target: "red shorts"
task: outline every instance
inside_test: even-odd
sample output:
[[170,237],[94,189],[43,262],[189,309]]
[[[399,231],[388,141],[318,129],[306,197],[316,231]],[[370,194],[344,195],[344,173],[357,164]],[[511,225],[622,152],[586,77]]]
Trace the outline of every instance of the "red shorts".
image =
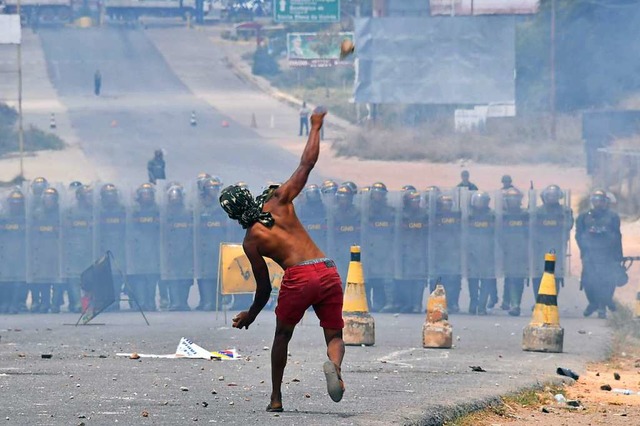
[[301,320],[305,312],[312,305],[315,312],[320,321],[320,327],[334,329],[342,329],[344,325],[342,315],[343,297],[342,282],[333,261],[321,262],[305,265],[295,265],[286,269],[279,292],[277,306],[275,312],[277,318],[284,324],[295,325]]

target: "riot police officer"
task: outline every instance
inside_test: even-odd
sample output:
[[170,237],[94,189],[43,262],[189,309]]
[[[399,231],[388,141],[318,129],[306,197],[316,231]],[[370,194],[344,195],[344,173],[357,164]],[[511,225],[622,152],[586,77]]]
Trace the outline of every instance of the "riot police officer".
[[349,185],[344,184],[340,186],[335,195],[335,202],[329,218],[330,241],[329,252],[329,256],[335,260],[340,276],[346,279],[350,260],[350,246],[360,244],[361,224],[361,213],[354,200],[356,194]]
[[[504,301],[510,308],[508,313],[512,316],[519,316],[521,311],[520,307],[524,286],[528,280],[529,272],[529,213],[521,207],[523,195],[517,188],[510,188],[503,192],[504,210],[501,227],[501,243],[504,277]],[[508,293],[509,299],[506,299]]]
[[228,225],[228,217],[220,205],[218,199],[222,184],[218,178],[208,178],[203,181],[199,193],[196,216],[196,254],[195,252],[197,282],[200,298],[197,310],[211,311],[215,309],[218,272],[218,264],[220,253],[220,243],[227,241]]
[[[32,217],[32,214],[41,209],[42,194],[49,186],[47,179],[43,177],[37,177],[31,182],[30,187],[29,210],[28,214]],[[37,295],[38,290],[33,286],[31,284],[27,283],[23,290],[19,291],[18,297],[19,299],[19,311],[27,311],[26,302],[30,292],[31,295],[31,310],[35,312],[39,311],[39,298]]]
[[35,210],[29,211],[28,235],[27,280],[34,290],[32,308],[32,312],[48,313],[51,307],[51,292],[53,284],[61,284],[61,260],[59,194],[56,189],[49,187],[42,192],[39,207],[33,206]]
[[312,239],[317,246],[325,253],[327,249],[327,218],[326,209],[322,198],[322,194],[319,187],[313,183],[303,189],[304,200],[298,210],[298,217]]
[[166,179],[165,166],[165,162],[163,156],[163,150],[157,149],[154,153],[154,157],[148,161],[147,166],[148,175],[150,184],[156,184],[158,180],[162,180]]
[[[449,312],[454,313],[459,312],[459,298],[461,287],[461,238],[462,232],[461,211],[454,209],[453,196],[446,194],[441,194],[437,187],[430,187],[427,192],[428,196],[427,201],[430,207],[429,216],[429,264],[428,269],[430,276],[431,290],[435,289],[435,285],[439,282],[444,286],[447,296],[447,303]],[[437,196],[436,201],[430,201]]]
[[131,289],[135,295],[135,299],[143,310],[150,311],[156,311],[156,287],[160,277],[160,210],[156,200],[156,189],[151,183],[144,183],[135,190],[134,204],[128,210],[126,238],[127,266],[127,279]]
[[468,237],[466,246],[467,276],[470,297],[469,314],[486,315],[489,296],[496,286],[495,259],[495,214],[489,207],[490,198],[489,194],[483,191],[477,191],[471,197],[471,207],[468,220]]
[[114,184],[108,183],[101,187],[97,226],[97,254],[100,255],[110,251],[113,256],[113,260],[112,267],[114,271],[114,275],[113,279],[115,302],[108,310],[117,312],[120,308],[120,298],[122,290],[122,277],[126,270],[126,250],[125,246],[126,236],[126,210],[121,200],[119,191]]
[[350,181],[345,181],[339,186],[346,186],[351,190],[353,194],[357,194],[358,192],[358,187],[354,182]]
[[588,300],[588,305],[584,312],[584,316],[589,316],[597,309],[599,318],[606,318],[606,309],[615,309],[612,299],[617,284],[614,280],[616,269],[620,267],[623,255],[621,242],[620,221],[619,215],[609,209],[608,198],[605,191],[599,189],[592,192],[590,197],[591,209],[579,215],[576,221],[576,239],[581,253],[582,267],[581,286],[584,290]]
[[395,265],[396,301],[400,312],[412,312],[417,313],[421,311],[422,296],[428,274],[427,270],[428,256],[427,250],[428,232],[428,214],[421,206],[421,200],[420,193],[415,190],[407,189],[402,194],[402,205],[397,219]]
[[0,218],[0,264],[0,313],[6,313],[17,314],[20,307],[20,302],[26,290],[25,282],[26,270],[26,221],[25,198],[21,190],[17,188],[9,193],[6,200],[6,208]]
[[58,311],[64,300],[64,291],[68,294],[70,312],[80,312],[81,308],[80,293],[80,279],[82,272],[94,262],[93,249],[93,240],[95,224],[93,196],[93,188],[89,185],[77,185],[69,184],[69,189],[73,194],[74,202],[64,209],[62,221],[63,273],[64,285],[54,286],[54,293],[52,309]]
[[167,197],[164,215],[162,219],[162,246],[161,267],[162,279],[167,283],[169,291],[169,311],[189,311],[188,299],[190,288],[193,283],[194,269],[194,255],[193,212],[186,206],[184,189],[180,186],[172,186],[167,192]]
[[388,191],[386,185],[381,182],[377,182],[372,185],[368,195],[367,209],[363,209],[362,236],[363,248],[362,252],[365,275],[371,290],[369,294],[371,310],[389,312],[396,310],[394,299],[395,290],[393,280],[393,256],[389,256],[389,245],[393,242],[394,234],[394,210],[388,203],[387,197]]
[[557,285],[563,286],[564,282],[566,252],[571,230],[573,226],[573,214],[570,207],[561,205],[560,200],[566,197],[559,186],[554,184],[545,188],[540,195],[543,205],[536,209],[533,230],[533,286],[534,298],[537,297],[544,268],[544,255],[551,250],[555,250],[556,256],[555,273]]

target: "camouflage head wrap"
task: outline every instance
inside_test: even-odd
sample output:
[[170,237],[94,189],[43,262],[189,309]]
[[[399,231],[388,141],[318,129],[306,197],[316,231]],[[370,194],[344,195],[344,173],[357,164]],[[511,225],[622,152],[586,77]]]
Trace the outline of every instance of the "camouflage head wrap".
[[258,221],[269,228],[273,226],[274,220],[270,212],[262,212],[263,205],[267,200],[264,193],[254,200],[251,193],[247,188],[237,185],[231,185],[222,190],[219,197],[220,204],[231,219],[237,220],[245,230]]

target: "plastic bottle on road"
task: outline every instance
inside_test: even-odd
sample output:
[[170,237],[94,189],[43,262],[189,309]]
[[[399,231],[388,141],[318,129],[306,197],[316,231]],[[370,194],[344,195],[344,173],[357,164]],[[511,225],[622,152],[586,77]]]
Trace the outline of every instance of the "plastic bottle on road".
[[637,393],[628,389],[614,388],[612,390],[613,393],[628,395],[636,394]]
[[560,394],[556,394],[554,397],[555,400],[559,403],[567,402],[566,401],[566,399],[564,395]]

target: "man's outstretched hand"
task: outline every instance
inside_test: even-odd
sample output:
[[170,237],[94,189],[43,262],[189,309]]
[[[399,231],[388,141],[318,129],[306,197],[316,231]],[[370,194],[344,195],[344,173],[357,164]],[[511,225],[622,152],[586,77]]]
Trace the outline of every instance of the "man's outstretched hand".
[[233,319],[233,327],[241,329],[244,328],[248,329],[250,325],[255,321],[255,317],[250,314],[249,311],[243,311],[236,315]]
[[317,107],[313,112],[310,119],[312,128],[319,129],[321,128],[323,124],[323,120],[327,112],[326,108],[322,107]]

